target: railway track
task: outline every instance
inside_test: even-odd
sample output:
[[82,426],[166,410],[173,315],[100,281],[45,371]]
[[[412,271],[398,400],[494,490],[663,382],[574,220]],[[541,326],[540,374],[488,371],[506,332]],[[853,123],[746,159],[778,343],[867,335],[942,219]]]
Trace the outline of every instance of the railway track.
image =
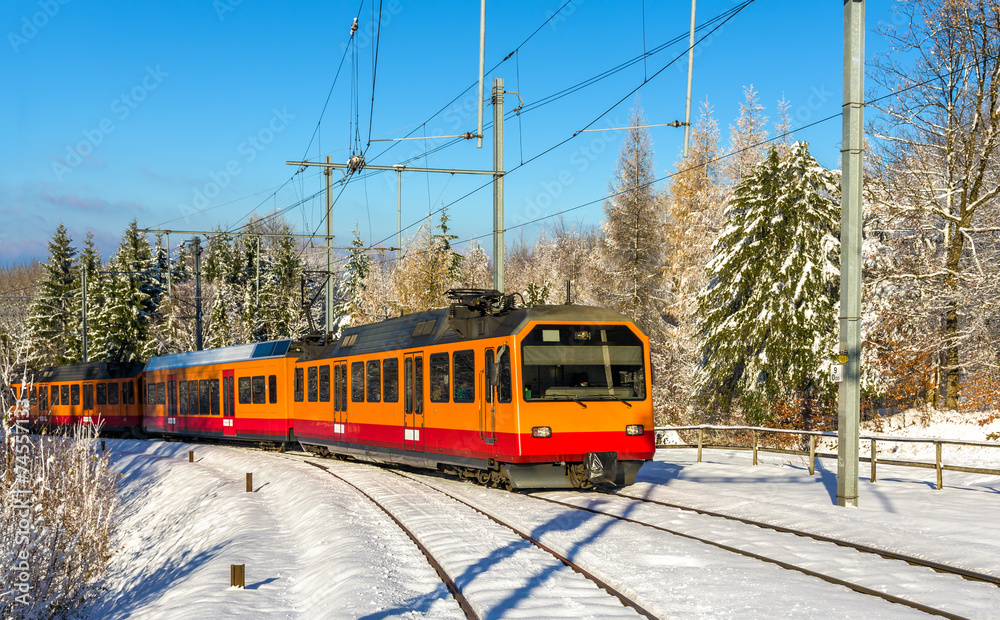
[[[356,465],[336,462],[322,463],[294,454],[287,457],[300,459],[338,479],[368,499],[387,515],[419,548],[469,618],[496,617],[517,606],[519,611],[526,601],[515,598],[522,589],[507,583],[490,584],[498,576],[490,573],[499,571],[501,580],[511,581],[512,575],[522,582],[526,580],[536,592],[530,601],[539,605],[553,604],[537,594],[537,585],[555,583],[555,590],[573,591],[573,596],[562,605],[580,605],[580,617],[635,617],[658,618],[621,592],[515,526],[492,517],[461,498],[425,484],[414,476],[382,468],[359,469]],[[467,529],[473,538],[463,541],[454,540],[454,516],[427,513],[426,492],[428,488],[457,502],[464,511],[473,513],[474,518],[466,518],[473,526]],[[386,481],[388,475],[411,488],[421,486],[420,507],[406,501],[407,492]],[[470,547],[471,565],[455,559],[454,545]],[[548,560],[539,560],[539,556],[528,558],[529,551],[547,554]],[[582,589],[578,583],[568,583],[583,578],[592,586]],[[487,541],[484,549],[475,550],[477,542]],[[495,534],[498,527],[508,532],[506,537]],[[504,566],[517,562],[524,566],[520,569]],[[500,541],[490,548],[490,538]],[[575,573],[564,574],[567,566]],[[509,532],[518,538],[512,542]]]

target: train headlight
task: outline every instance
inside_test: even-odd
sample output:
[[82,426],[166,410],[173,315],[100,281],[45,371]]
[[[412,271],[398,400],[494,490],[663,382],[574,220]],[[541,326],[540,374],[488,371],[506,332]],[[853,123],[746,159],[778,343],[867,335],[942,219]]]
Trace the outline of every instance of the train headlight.
[[548,438],[552,436],[552,432],[551,427],[545,426],[541,426],[537,427],[532,427],[532,437],[537,438]]
[[631,424],[626,426],[626,436],[640,436],[644,434],[644,426],[640,424]]

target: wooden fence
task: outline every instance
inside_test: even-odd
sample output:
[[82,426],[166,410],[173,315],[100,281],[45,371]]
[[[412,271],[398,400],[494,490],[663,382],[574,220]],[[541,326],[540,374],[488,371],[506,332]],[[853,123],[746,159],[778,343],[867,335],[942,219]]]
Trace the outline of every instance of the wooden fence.
[[[816,451],[816,441],[818,437],[838,438],[837,433],[829,432],[794,430],[746,426],[697,425],[693,426],[664,426],[655,428],[657,447],[666,449],[697,448],[697,461],[701,462],[703,448],[738,450],[752,450],[754,466],[758,464],[758,452],[809,456],[809,474],[814,476],[816,458],[837,458],[838,454],[820,453]],[[859,461],[871,463],[870,482],[876,482],[877,464],[932,469],[936,469],[938,490],[943,489],[943,471],[952,471],[1000,476],[1000,469],[984,468],[945,464],[942,459],[942,446],[950,445],[1000,448],[1000,442],[971,441],[929,438],[895,437],[876,435],[861,435],[860,440],[871,442],[871,457],[859,457]],[[891,459],[878,459],[876,445],[880,442],[920,443],[935,444],[936,459],[934,463]],[[764,447],[760,446],[760,437],[767,434],[779,434],[809,436],[809,451]],[[707,430],[721,432],[751,432],[752,442],[751,447],[726,445],[703,445],[704,434]],[[669,431],[697,431],[697,445],[685,444],[664,444],[662,440],[663,434]]]

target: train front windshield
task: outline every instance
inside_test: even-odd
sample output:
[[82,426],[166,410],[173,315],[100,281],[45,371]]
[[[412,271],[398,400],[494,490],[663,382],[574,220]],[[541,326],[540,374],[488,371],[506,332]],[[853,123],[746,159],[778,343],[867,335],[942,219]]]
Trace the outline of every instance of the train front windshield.
[[524,398],[529,401],[556,400],[644,400],[646,396],[646,383],[643,345],[639,337],[624,325],[538,325],[524,338],[521,347]]

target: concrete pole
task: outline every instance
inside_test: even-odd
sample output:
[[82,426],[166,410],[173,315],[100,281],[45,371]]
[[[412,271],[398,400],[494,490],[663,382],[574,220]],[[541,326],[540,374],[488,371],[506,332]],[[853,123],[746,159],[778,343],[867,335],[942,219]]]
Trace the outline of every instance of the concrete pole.
[[[325,308],[325,331],[328,335],[334,331],[334,284],[332,276],[333,269],[332,226],[332,209],[333,205],[332,186],[332,169],[329,165],[324,168],[324,173],[326,177],[326,267]],[[331,156],[326,156],[326,164],[332,164]]]
[[691,7],[690,35],[689,41],[688,64],[685,127],[683,150],[682,157],[687,158],[689,149],[691,110],[691,101],[693,70],[695,35],[695,26],[696,0],[692,0]]
[[494,288],[502,293],[504,292],[504,266],[505,256],[504,233],[504,117],[504,78],[493,78],[492,102],[494,111],[493,125],[494,133],[493,164],[494,174],[494,245],[493,249],[494,269]]
[[860,408],[861,300],[862,201],[863,143],[864,69],[864,0],[844,0],[844,61],[842,179],[841,259],[840,336],[838,363],[844,364],[843,380],[839,388],[837,505],[858,507],[859,433]]

